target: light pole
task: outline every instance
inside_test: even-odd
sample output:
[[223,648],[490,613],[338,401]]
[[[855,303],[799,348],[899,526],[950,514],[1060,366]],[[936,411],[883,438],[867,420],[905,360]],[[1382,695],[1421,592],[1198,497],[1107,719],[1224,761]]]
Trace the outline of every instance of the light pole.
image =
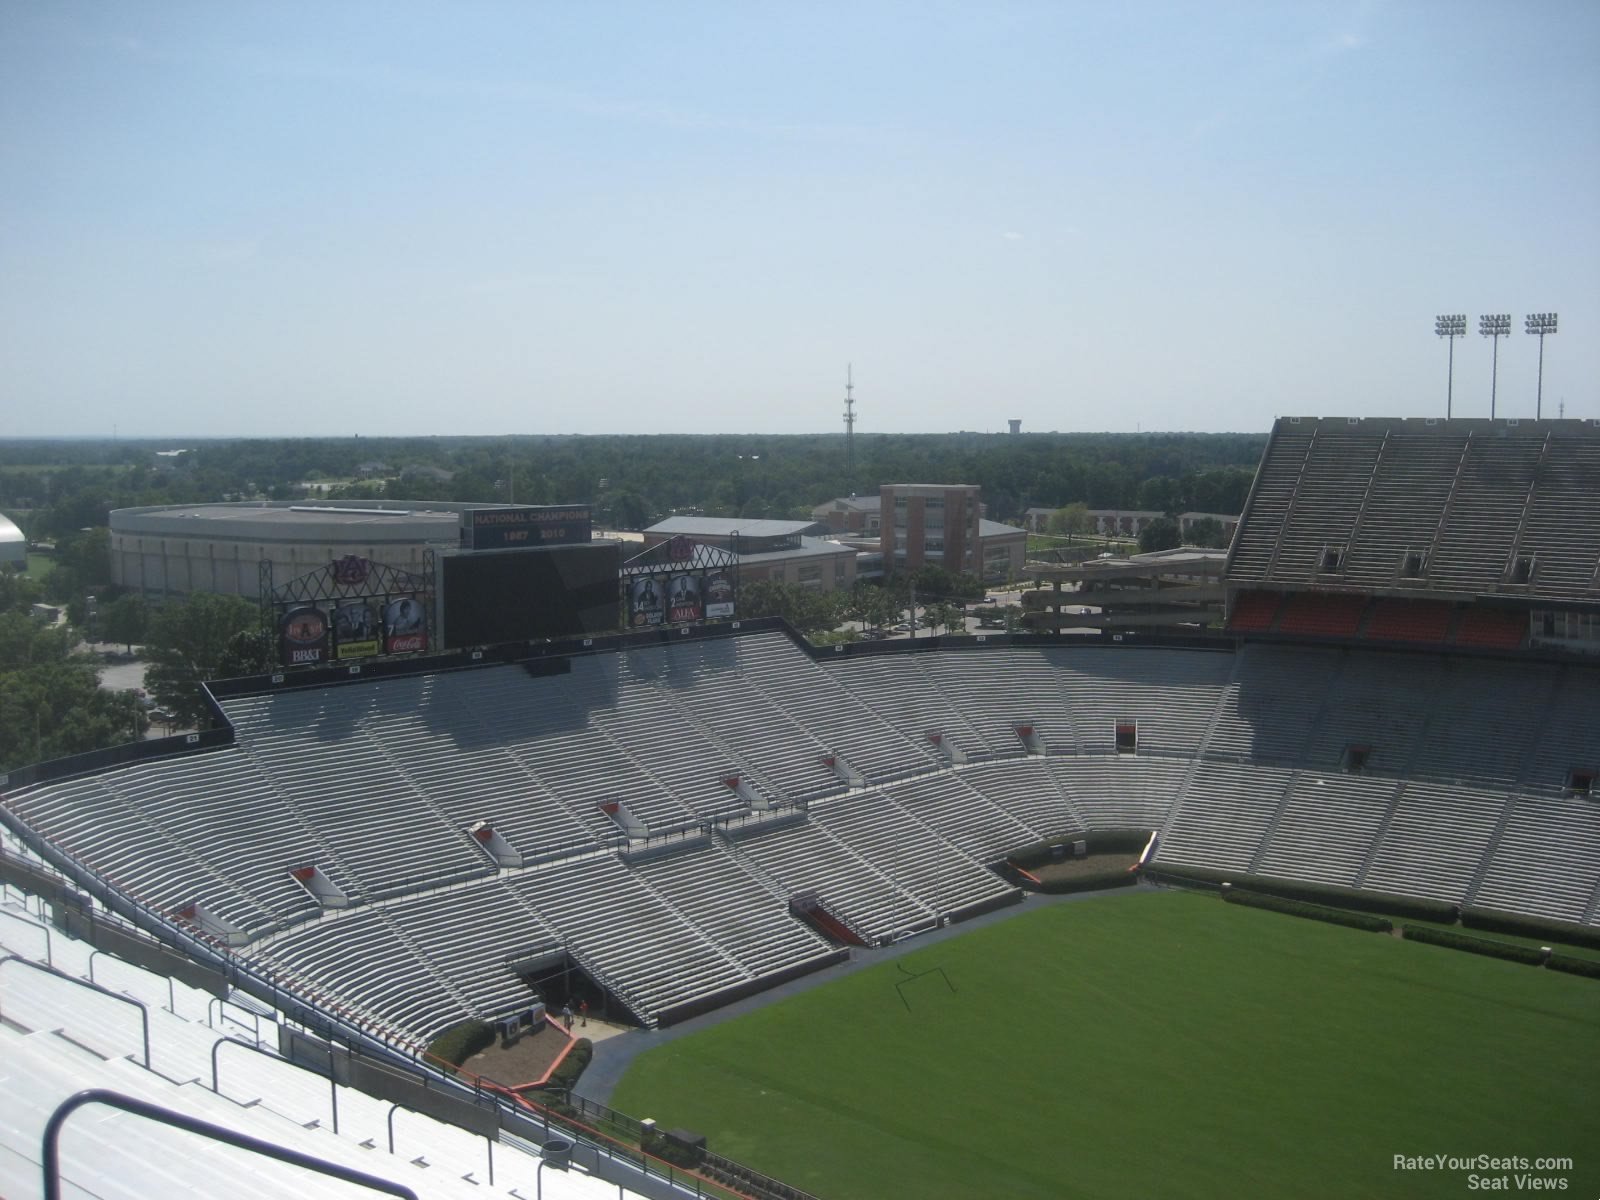
[[1496,417],[1496,407],[1498,341],[1500,337],[1509,335],[1511,319],[1509,314],[1480,315],[1480,334],[1493,339],[1494,351],[1491,388],[1491,421]]
[[1526,333],[1539,336],[1539,354],[1538,387],[1536,403],[1536,419],[1542,418],[1542,375],[1543,343],[1545,335],[1556,333],[1558,315],[1553,312],[1528,314],[1525,319]]
[[1449,353],[1447,383],[1447,420],[1452,416],[1453,384],[1453,345],[1455,338],[1466,335],[1467,327],[1465,314],[1436,316],[1436,335],[1449,340]]

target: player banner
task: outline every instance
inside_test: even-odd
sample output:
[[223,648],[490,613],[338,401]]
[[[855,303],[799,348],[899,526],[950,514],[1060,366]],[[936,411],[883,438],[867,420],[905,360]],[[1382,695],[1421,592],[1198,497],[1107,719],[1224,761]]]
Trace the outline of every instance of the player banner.
[[709,619],[719,619],[730,618],[735,616],[733,579],[727,571],[715,571],[706,576],[704,583],[705,616]]
[[374,656],[380,652],[378,619],[373,607],[363,600],[341,604],[335,609],[334,622],[335,656],[340,659],[347,659]]
[[283,663],[292,666],[318,665],[327,661],[329,646],[329,624],[325,613],[317,607],[301,606],[292,609],[285,614],[280,625],[280,650]]
[[678,574],[671,577],[670,588],[669,621],[673,623],[698,621],[703,619],[700,588],[701,580],[699,576],[688,574]]
[[428,644],[425,613],[422,603],[414,597],[400,597],[389,602],[385,607],[383,617],[385,653],[417,652],[426,650]]
[[630,595],[630,607],[629,622],[631,627],[641,628],[663,624],[665,613],[664,596],[665,580],[649,575],[637,577],[633,582]]

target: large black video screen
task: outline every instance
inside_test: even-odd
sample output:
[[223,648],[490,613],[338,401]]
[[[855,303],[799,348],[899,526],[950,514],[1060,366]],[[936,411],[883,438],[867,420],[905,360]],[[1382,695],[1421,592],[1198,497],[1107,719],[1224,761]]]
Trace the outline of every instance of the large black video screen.
[[447,649],[616,631],[620,621],[618,580],[621,558],[619,546],[614,543],[446,556],[441,559],[443,635]]

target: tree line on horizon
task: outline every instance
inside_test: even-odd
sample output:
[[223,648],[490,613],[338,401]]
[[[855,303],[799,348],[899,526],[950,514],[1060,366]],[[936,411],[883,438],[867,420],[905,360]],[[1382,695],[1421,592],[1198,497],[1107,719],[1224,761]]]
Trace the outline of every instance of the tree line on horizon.
[[857,434],[854,471],[846,467],[843,435],[638,435],[107,441],[0,440],[0,506],[34,540],[56,540],[108,522],[112,508],[259,498],[283,500],[317,497],[332,499],[593,504],[599,522],[624,529],[641,529],[668,515],[685,513],[753,519],[808,519],[813,507],[836,497],[876,493],[880,482],[977,483],[991,519],[1016,522],[1028,508],[1086,507],[1239,513],[1267,439],[1264,434]]

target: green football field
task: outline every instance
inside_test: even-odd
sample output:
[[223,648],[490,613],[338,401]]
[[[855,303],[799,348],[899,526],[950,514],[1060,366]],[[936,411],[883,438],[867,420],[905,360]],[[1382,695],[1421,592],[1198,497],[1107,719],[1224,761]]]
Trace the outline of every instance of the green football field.
[[[1526,1175],[1565,1181],[1564,1196],[1600,1197],[1600,982],[1174,892],[1143,892],[1046,907],[916,951],[650,1051],[636,1062],[611,1099],[619,1110],[707,1134],[711,1148],[832,1200],[938,1197],[1454,1197],[1531,1191]],[[1571,1157],[1573,1167],[1538,1170],[1489,1163],[1397,1170],[1395,1156],[1468,1159]]]

